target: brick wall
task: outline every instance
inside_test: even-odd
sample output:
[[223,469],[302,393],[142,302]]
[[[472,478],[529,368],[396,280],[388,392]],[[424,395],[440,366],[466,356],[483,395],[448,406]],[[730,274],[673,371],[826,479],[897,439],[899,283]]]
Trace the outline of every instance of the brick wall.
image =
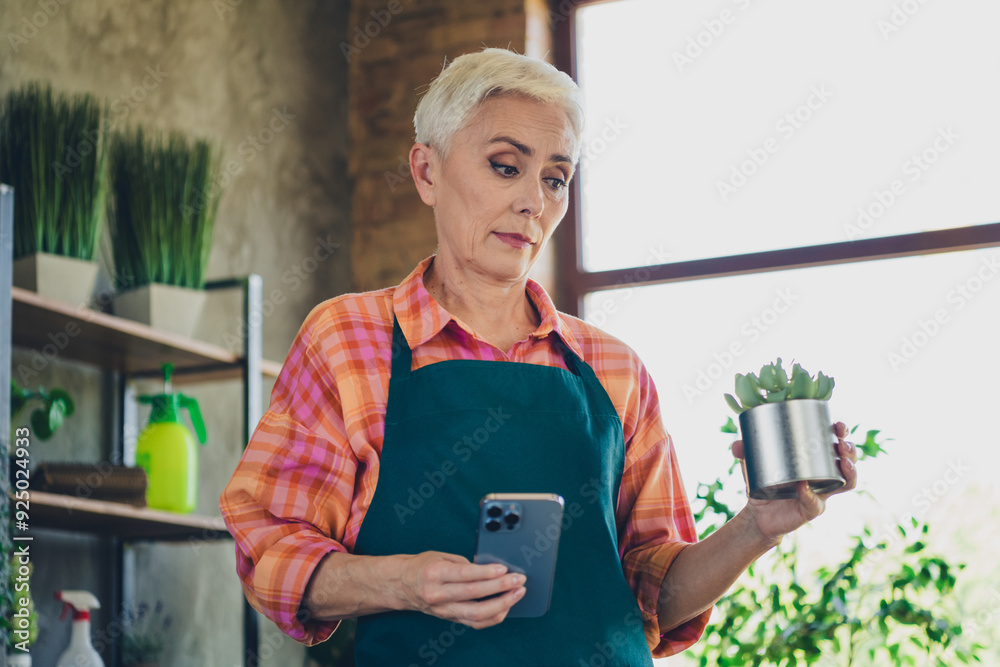
[[[541,0],[354,0],[347,39],[340,48],[349,65],[349,174],[352,180],[352,287],[357,290],[376,289],[400,282],[417,262],[434,251],[436,242],[432,211],[420,201],[409,173],[407,162],[414,135],[412,119],[417,102],[431,80],[440,72],[445,60],[486,47],[504,47],[533,55],[547,54],[547,32],[537,27],[548,20]],[[526,40],[529,25],[533,39]]]

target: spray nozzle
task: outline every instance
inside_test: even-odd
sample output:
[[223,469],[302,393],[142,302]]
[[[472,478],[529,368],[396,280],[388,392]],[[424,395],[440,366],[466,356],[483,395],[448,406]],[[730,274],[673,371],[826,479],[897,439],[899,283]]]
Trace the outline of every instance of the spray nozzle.
[[164,393],[155,395],[143,395],[138,397],[139,402],[153,405],[153,411],[149,423],[170,422],[178,422],[180,409],[187,409],[200,443],[205,444],[207,437],[206,430],[198,404],[196,400],[179,393],[173,393],[171,389],[171,377],[173,370],[173,365],[168,363],[163,365],[164,379]]
[[56,591],[55,598],[63,602],[63,608],[60,616],[60,620],[65,620],[69,613],[73,611],[73,620],[89,619],[89,610],[100,608],[99,600],[91,593],[87,591],[77,590]]
[[164,393],[168,394],[172,392],[172,386],[171,379],[174,369],[174,365],[170,363],[164,363],[162,367],[164,375]]

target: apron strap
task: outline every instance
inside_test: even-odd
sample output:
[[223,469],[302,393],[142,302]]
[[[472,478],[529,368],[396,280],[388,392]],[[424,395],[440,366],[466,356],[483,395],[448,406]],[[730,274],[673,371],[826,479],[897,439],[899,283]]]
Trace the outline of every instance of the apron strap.
[[394,315],[393,329],[392,360],[391,372],[393,378],[408,378],[411,372],[412,360],[412,352],[397,320]]
[[596,375],[588,364],[584,363],[568,345],[557,335],[555,335],[561,346],[563,360],[570,372],[586,381],[597,381]]

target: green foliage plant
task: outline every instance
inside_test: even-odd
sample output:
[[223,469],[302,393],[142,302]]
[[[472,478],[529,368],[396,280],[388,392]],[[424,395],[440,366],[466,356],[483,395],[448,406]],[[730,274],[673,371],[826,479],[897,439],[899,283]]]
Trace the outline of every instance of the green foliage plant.
[[735,374],[735,389],[736,397],[730,394],[725,394],[726,403],[738,414],[758,405],[801,399],[830,400],[834,386],[834,379],[819,372],[814,379],[800,364],[794,363],[790,374],[786,372],[782,365],[782,361],[779,357],[774,363],[764,365],[758,373]]
[[75,407],[73,400],[65,390],[54,388],[47,391],[43,386],[33,390],[21,388],[15,380],[11,380],[11,424],[17,424],[21,413],[32,401],[40,401],[42,405],[33,410],[30,419],[32,430],[32,435],[42,440],[48,440],[61,425],[66,417],[70,416],[74,413]]
[[219,190],[213,183],[219,164],[218,151],[205,140],[191,140],[177,133],[150,135],[138,128],[127,133],[117,134],[111,139],[110,156],[112,183],[108,219],[117,290],[125,291],[153,283],[199,289],[204,286],[213,229],[219,201]]
[[[864,665],[910,665],[944,667],[979,662],[983,647],[962,636],[962,617],[950,597],[963,566],[929,553],[926,541],[931,527],[912,518],[908,524],[895,526],[898,535],[883,535],[876,539],[868,528],[852,538],[848,551],[839,563],[804,572],[794,535],[786,537],[774,550],[754,563],[718,604],[702,639],[687,654],[701,667],[792,667],[802,665],[834,665],[852,667]],[[726,478],[699,486],[694,507],[699,539],[704,539],[736,514],[735,504],[727,500],[723,491],[739,483],[735,461]],[[859,461],[885,454],[878,430],[870,430],[858,448]],[[722,429],[726,433],[737,432],[731,417]]]
[[14,257],[18,258],[37,253],[50,253],[87,260],[94,259],[105,214],[107,191],[106,111],[103,104],[90,94],[64,95],[54,93],[49,85],[33,82],[6,93],[0,112],[0,181],[11,185],[15,190],[14,233]]

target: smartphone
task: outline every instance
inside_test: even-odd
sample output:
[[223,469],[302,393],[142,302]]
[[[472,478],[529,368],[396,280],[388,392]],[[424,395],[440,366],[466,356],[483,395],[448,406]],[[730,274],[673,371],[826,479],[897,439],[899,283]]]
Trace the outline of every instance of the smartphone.
[[474,562],[481,564],[502,563],[511,571],[526,575],[525,594],[508,612],[508,617],[538,617],[547,613],[550,603],[562,522],[564,500],[560,495],[539,493],[494,493],[486,496],[480,501],[476,551]]

